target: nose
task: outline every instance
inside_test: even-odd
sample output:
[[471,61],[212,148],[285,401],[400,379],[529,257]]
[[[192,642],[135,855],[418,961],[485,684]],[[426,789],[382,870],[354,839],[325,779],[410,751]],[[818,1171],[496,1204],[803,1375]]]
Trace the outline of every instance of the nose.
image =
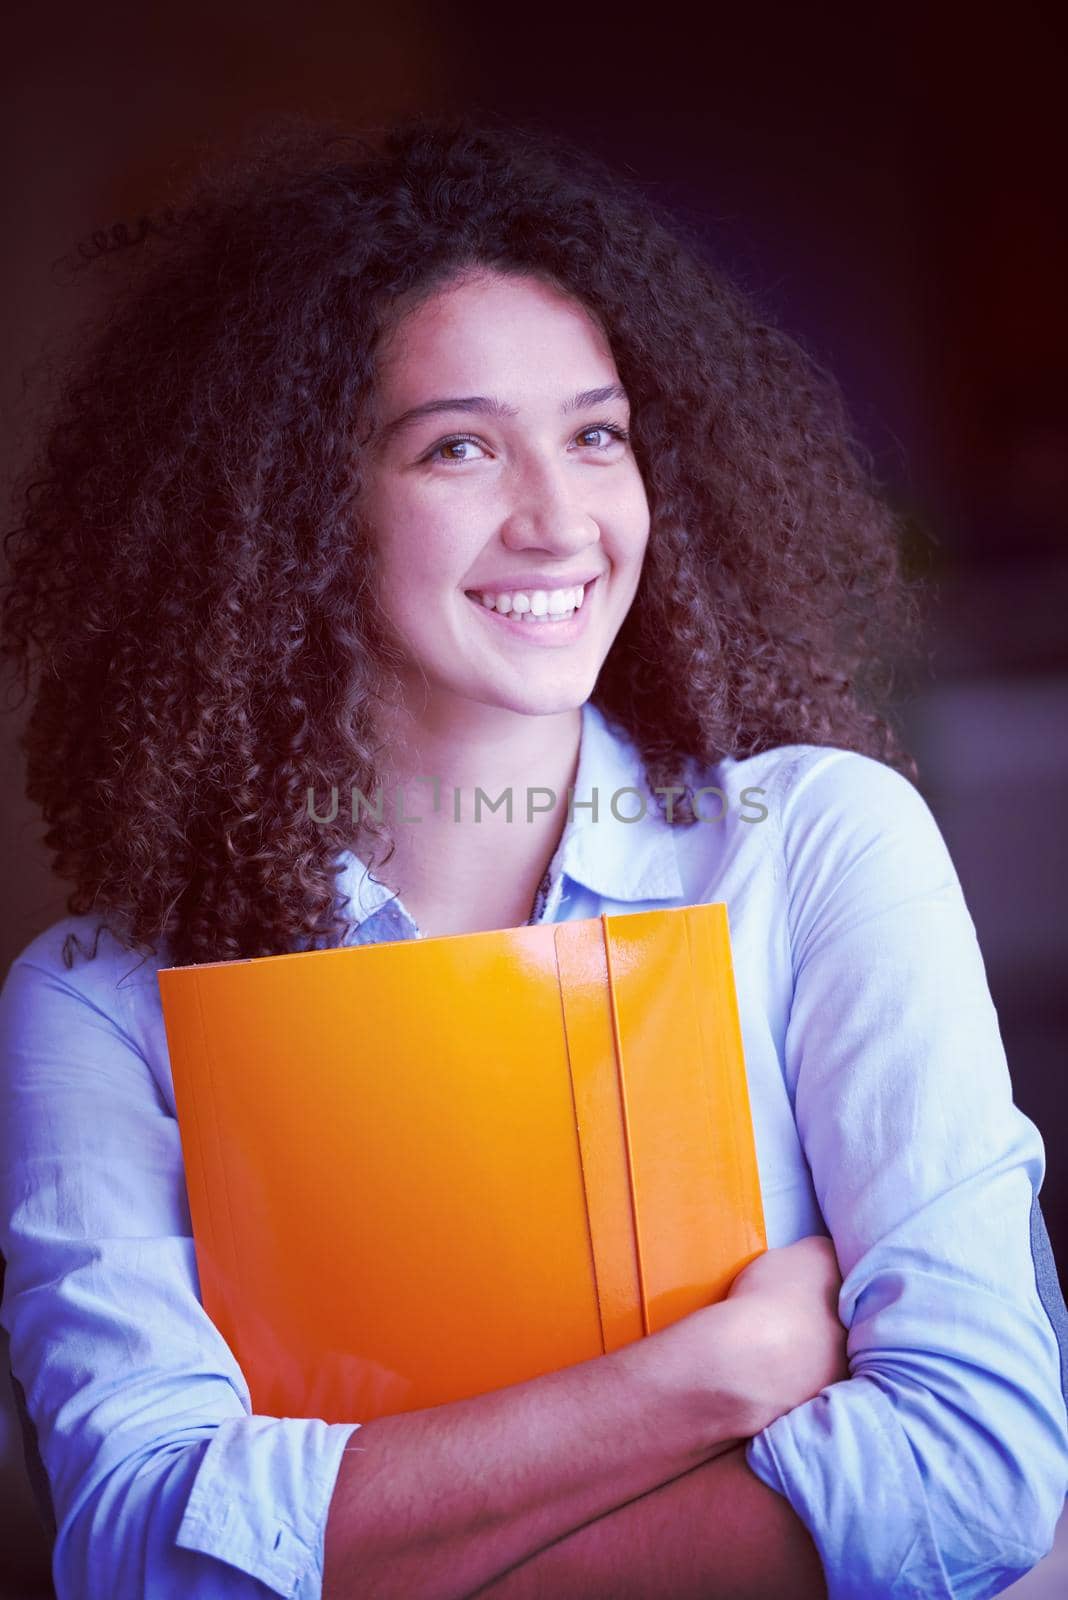
[[565,558],[600,540],[600,529],[596,520],[578,496],[574,466],[570,464],[535,463],[516,475],[500,529],[502,541],[508,548],[527,551],[539,549]]

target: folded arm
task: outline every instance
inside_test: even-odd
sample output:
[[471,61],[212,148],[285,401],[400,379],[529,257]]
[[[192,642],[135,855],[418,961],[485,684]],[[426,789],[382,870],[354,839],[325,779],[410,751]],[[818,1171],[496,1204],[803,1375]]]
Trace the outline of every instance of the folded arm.
[[822,1564],[812,1538],[787,1500],[761,1482],[747,1466],[743,1447],[738,1447],[605,1515],[553,1544],[476,1592],[479,1600],[591,1600],[611,1594],[613,1600],[649,1600],[649,1595],[670,1595],[673,1600],[766,1600],[769,1595],[789,1595],[792,1600],[827,1600]]
[[903,777],[869,757],[810,751],[799,762],[780,815],[795,988],[784,1049],[787,1085],[821,1211],[835,1244],[843,1278],[838,1313],[848,1333],[850,1377],[776,1420],[746,1446],[747,1462],[769,1487],[785,1495],[811,1532],[824,1564],[831,1600],[981,1600],[998,1593],[1048,1553],[1068,1485],[1068,1435],[1056,1335],[1037,1291],[1030,1222],[1044,1166],[1042,1138],[1016,1105],[975,931],[945,844],[922,797]]

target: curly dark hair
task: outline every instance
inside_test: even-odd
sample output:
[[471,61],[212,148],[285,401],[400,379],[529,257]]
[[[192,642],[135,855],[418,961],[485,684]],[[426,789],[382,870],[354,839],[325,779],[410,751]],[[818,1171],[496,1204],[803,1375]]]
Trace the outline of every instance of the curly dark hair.
[[[162,937],[178,965],[328,946],[345,937],[335,893],[341,854],[353,843],[344,807],[329,825],[309,815],[306,793],[377,789],[370,708],[396,667],[375,607],[375,552],[359,526],[359,419],[373,409],[375,351],[399,297],[425,296],[470,265],[539,275],[583,304],[605,331],[633,408],[632,440],[651,506],[651,531],[637,598],[601,670],[593,701],[638,747],[650,786],[687,787],[698,767],[789,743],[834,745],[882,759],[916,781],[916,766],[877,707],[889,690],[878,639],[897,653],[918,619],[915,586],[903,574],[896,517],[881,500],[835,384],[708,261],[699,240],[621,176],[551,136],[486,120],[416,118],[369,135],[292,129],[204,179],[185,203],[95,238],[85,257],[120,256],[131,271],[73,361],[35,464],[20,485],[18,523],[4,539],[12,571],[4,593],[2,656],[36,692],[24,736],[28,796],[42,808],[56,873],[74,883],[69,912],[96,915],[128,948],[152,951]],[[674,825],[693,824],[687,802],[675,805]]]

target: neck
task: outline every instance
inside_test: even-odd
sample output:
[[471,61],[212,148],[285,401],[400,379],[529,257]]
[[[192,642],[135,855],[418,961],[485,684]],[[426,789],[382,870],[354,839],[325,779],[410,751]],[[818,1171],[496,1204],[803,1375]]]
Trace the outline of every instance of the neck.
[[395,853],[377,874],[396,892],[425,935],[516,926],[527,920],[538,885],[565,829],[568,790],[576,781],[582,722],[581,708],[538,716],[474,704],[447,718],[427,713],[417,718],[406,711],[380,721],[377,732],[385,751],[378,771],[384,818],[395,843]]
[[[437,778],[443,790],[454,788],[462,790],[466,799],[478,787],[491,796],[510,786],[518,799],[519,787],[554,786],[566,772],[569,780],[577,758],[582,724],[581,707],[542,716],[521,714],[505,708],[475,706],[448,717],[428,712],[417,719],[409,712],[400,712],[378,722],[378,734],[385,747],[380,773],[387,806],[391,797],[386,792],[388,785],[410,788],[417,778]],[[423,794],[431,787],[423,784]]]

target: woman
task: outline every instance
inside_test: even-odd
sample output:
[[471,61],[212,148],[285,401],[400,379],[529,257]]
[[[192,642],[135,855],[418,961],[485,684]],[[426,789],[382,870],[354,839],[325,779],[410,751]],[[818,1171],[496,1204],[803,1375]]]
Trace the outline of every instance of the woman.
[[[60,1595],[686,1595],[977,1596],[997,1593],[1049,1549],[1068,1474],[1057,1339],[1037,1287],[1031,1240],[1044,1154],[1037,1130],[1015,1107],[981,959],[951,861],[878,700],[877,637],[902,640],[916,612],[896,562],[894,523],[873,493],[833,388],[630,189],[579,153],[509,130],[414,122],[373,141],[329,140],[273,150],[130,240],[137,272],[73,373],[12,542],[4,649],[38,685],[24,746],[58,871],[74,881],[70,913],[15,961],[0,1000],[4,1320],[49,1479]],[[200,1305],[155,970],[161,966],[714,901],[728,903],[770,1250],[738,1277],[727,1300],[612,1355],[467,1402],[349,1425],[253,1416],[243,1375]],[[382,821],[348,796],[388,798]]]

